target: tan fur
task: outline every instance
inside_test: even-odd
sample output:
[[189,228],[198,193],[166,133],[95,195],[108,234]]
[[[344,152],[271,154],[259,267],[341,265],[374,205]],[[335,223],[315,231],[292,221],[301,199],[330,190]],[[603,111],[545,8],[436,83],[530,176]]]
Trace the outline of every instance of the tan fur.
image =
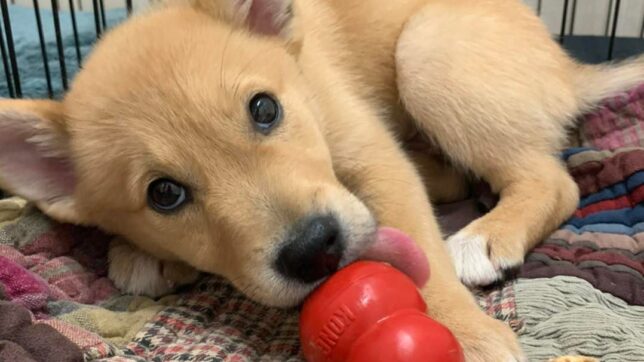
[[[577,202],[577,188],[556,157],[574,116],[601,98],[644,79],[644,67],[640,59],[624,66],[591,67],[578,65],[565,55],[530,10],[515,0],[295,0],[291,20],[288,0],[260,0],[274,7],[274,23],[285,25],[269,37],[244,30],[251,0],[175,0],[167,6],[135,18],[105,36],[85,64],[63,102],[8,101],[0,104],[0,122],[15,121],[16,112],[55,131],[38,146],[55,149],[72,160],[77,181],[72,196],[34,199],[53,218],[100,226],[137,246],[114,242],[110,275],[125,290],[156,295],[167,291],[168,284],[190,282],[196,275],[184,262],[199,270],[223,275],[249,296],[270,305],[297,304],[315,285],[296,285],[282,279],[269,267],[289,225],[312,212],[336,212],[348,234],[349,246],[345,262],[357,256],[379,224],[396,227],[411,235],[427,253],[432,269],[431,281],[422,289],[432,316],[449,327],[463,345],[468,361],[516,361],[524,359],[511,329],[481,312],[458,276],[471,285],[498,280],[504,268],[520,265],[526,251],[570,215]],[[434,200],[452,200],[466,195],[465,170],[488,181],[501,195],[500,206],[453,237],[445,248],[425,188]],[[194,189],[194,201],[181,212],[170,216],[157,214],[146,206],[145,188],[155,177],[172,176]],[[258,90],[277,94],[285,110],[285,120],[274,133],[266,137],[252,131],[245,108],[249,98]],[[0,176],[2,186],[24,195],[26,186],[10,184]],[[417,146],[419,130],[426,144]]]

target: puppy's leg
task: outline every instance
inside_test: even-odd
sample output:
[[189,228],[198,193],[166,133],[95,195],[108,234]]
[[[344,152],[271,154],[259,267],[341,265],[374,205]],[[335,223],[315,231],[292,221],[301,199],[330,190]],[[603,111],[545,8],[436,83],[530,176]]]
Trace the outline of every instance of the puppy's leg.
[[567,173],[559,161],[552,156],[536,154],[513,159],[517,165],[497,164],[488,172],[482,174],[495,191],[500,191],[500,202],[490,213],[474,221],[449,239],[448,246],[458,274],[462,281],[470,285],[484,285],[489,284],[503,277],[502,272],[520,265],[523,261],[524,255],[571,214],[577,205],[578,197],[577,186]]
[[530,11],[518,2],[504,2],[504,7],[495,6],[495,2],[460,1],[431,3],[409,21],[399,40],[396,57],[399,90],[403,103],[420,128],[428,134],[452,160],[488,181],[502,199],[493,211],[468,226],[449,240],[449,247],[459,276],[468,284],[488,284],[498,279],[503,269],[519,265],[523,260],[524,254],[573,212],[578,200],[578,188],[555,155],[565,136],[565,123],[578,108],[577,98],[568,77],[574,70],[572,63],[551,40],[543,27]]
[[426,190],[430,199],[434,203],[445,203],[452,202],[464,199],[468,196],[469,190],[469,183],[465,174],[452,166],[440,157],[428,154],[426,151],[415,149],[405,151],[416,167],[426,187]]
[[196,270],[181,262],[162,261],[142,251],[126,242],[116,238],[111,243],[108,255],[109,263],[109,277],[119,289],[127,293],[137,295],[144,295],[155,298],[172,292],[176,287],[194,282],[199,274]]
[[352,120],[348,128],[344,122],[337,132],[332,131],[329,142],[337,174],[344,185],[363,201],[374,214],[380,225],[398,228],[413,237],[425,252],[429,260],[431,271],[431,279],[422,290],[430,315],[451,329],[462,345],[468,362],[505,362],[522,360],[522,354],[515,336],[508,326],[486,315],[479,308],[471,294],[459,281],[453,268],[420,178],[413,166],[391,137],[369,110],[357,101],[351,103],[351,96],[334,91],[333,98],[342,102],[338,107],[338,119]]

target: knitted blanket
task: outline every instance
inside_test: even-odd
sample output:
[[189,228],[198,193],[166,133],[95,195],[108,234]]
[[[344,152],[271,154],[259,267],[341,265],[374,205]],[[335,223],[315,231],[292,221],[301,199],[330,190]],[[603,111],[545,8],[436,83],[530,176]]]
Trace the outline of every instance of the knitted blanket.
[[580,188],[581,198],[579,206],[573,217],[528,255],[514,287],[517,318],[523,322],[519,333],[521,342],[531,361],[542,361],[554,355],[579,354],[598,357],[602,361],[627,362],[644,361],[644,259],[644,85],[605,102],[598,110],[581,118],[580,137],[588,148],[568,150],[564,155],[569,169]]
[[570,151],[567,161],[571,172],[579,186],[582,196],[579,207],[572,218],[528,256],[519,276],[526,278],[551,277],[559,275],[574,276],[585,280],[600,290],[614,295],[633,305],[644,306],[644,222],[644,149],[628,148],[613,152],[609,151],[575,150]]

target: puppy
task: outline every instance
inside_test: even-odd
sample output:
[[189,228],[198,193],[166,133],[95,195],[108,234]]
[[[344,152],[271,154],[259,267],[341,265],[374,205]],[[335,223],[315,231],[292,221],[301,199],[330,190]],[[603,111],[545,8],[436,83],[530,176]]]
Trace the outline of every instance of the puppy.
[[[524,358],[511,329],[483,313],[459,278],[470,285],[487,284],[500,278],[504,269],[519,265],[528,250],[573,212],[578,198],[576,186],[556,157],[574,117],[601,99],[644,80],[643,61],[595,67],[576,64],[551,39],[541,22],[519,0],[176,0],[129,21],[103,36],[63,101],[7,100],[0,102],[0,186],[35,202],[45,213],[60,221],[98,226],[121,237],[112,247],[110,274],[118,286],[129,292],[157,295],[195,278],[196,270],[221,274],[250,297],[269,305],[286,306],[298,303],[329,274],[359,257],[372,245],[377,224],[398,228],[411,236],[429,259],[433,277],[422,289],[432,316],[449,327],[462,343],[468,361],[518,361]],[[444,243],[429,201],[445,201],[464,196],[466,172],[486,180],[502,196],[498,206]],[[440,158],[428,149],[440,149]]]

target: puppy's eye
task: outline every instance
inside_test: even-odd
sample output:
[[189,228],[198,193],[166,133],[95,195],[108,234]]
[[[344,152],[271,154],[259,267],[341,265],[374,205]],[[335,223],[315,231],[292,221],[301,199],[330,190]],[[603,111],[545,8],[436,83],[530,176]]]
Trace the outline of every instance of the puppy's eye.
[[282,111],[279,102],[272,96],[266,93],[258,93],[250,101],[249,106],[249,110],[252,121],[254,124],[261,132],[266,133],[278,124],[281,118]]
[[184,186],[173,180],[165,178],[153,180],[148,187],[148,203],[151,208],[160,213],[170,213],[176,211],[188,201],[188,192]]

